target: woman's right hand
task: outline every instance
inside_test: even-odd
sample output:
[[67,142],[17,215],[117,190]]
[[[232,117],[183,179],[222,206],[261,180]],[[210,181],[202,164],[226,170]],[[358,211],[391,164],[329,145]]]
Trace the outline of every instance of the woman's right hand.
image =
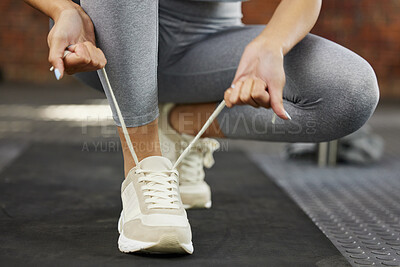
[[[104,67],[107,62],[103,53],[95,44],[95,37],[93,24],[88,15],[80,8],[64,9],[55,19],[55,24],[49,34],[47,39],[50,51],[49,52],[49,61],[54,68],[55,75],[58,80],[62,78],[64,73],[71,74],[79,72],[93,71]],[[64,51],[67,50],[71,52],[64,58]]]

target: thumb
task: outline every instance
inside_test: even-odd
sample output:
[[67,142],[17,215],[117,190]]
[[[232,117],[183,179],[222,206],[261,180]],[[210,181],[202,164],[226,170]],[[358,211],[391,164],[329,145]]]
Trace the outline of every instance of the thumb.
[[63,61],[64,51],[66,47],[67,46],[62,43],[58,42],[53,42],[50,47],[49,57],[48,59],[50,63],[54,68],[54,73],[57,80],[59,80],[63,77],[64,73],[64,63]]
[[269,90],[268,91],[270,95],[271,100],[270,101],[271,107],[277,116],[285,120],[291,120],[291,118],[289,114],[285,111],[283,104],[283,95],[282,97],[283,88],[276,87],[274,88],[269,86]]

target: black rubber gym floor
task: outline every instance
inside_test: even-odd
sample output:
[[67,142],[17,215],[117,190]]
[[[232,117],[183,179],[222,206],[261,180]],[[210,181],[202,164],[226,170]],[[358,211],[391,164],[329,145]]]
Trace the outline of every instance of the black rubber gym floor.
[[217,164],[206,175],[213,192],[213,207],[209,210],[190,210],[188,213],[193,232],[194,254],[189,256],[151,256],[119,253],[117,246],[117,221],[121,208],[119,188],[122,178],[122,158],[119,152],[82,152],[82,146],[63,144],[37,144],[32,145],[15,161],[0,173],[0,231],[0,266],[7,266],[140,266],[167,265],[214,266],[348,266],[346,260],[323,234],[292,200],[241,153],[219,153],[215,155]]

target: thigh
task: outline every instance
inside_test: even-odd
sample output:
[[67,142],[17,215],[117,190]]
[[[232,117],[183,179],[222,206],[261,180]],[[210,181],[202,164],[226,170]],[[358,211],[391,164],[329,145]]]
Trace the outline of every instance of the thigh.
[[236,26],[211,34],[207,37],[189,47],[179,58],[174,64],[160,67],[158,69],[158,76],[159,102],[196,103],[218,101],[222,100],[224,92],[231,84],[244,49],[248,43],[256,37],[263,30],[264,26],[260,25],[254,25],[252,26]]
[[[262,140],[289,141],[289,142],[330,140],[341,137],[354,131],[363,125],[371,115],[377,104],[379,93],[375,74],[371,66],[363,58],[340,45],[318,36],[309,34],[284,57],[284,66],[286,77],[286,83],[283,91],[283,95],[285,108],[294,119],[291,123],[279,124],[276,128],[283,131],[276,135],[264,134],[249,135],[249,130],[241,133],[238,129],[251,129],[242,124],[250,122],[256,118],[261,126],[267,123],[270,132],[272,127],[270,123],[273,113],[270,109],[255,109],[250,106],[240,106],[229,109],[224,109],[219,117],[220,125],[223,125],[223,117],[229,118],[230,123],[225,123],[228,128],[233,128],[224,131],[226,136],[234,138],[250,138]],[[234,76],[244,48],[263,30],[264,26],[253,26],[236,27],[213,34],[194,45],[175,63],[167,67],[159,69],[159,98],[161,102],[190,103],[213,102],[222,100],[224,92],[230,85]],[[309,134],[307,126],[311,123],[313,127],[313,134]],[[280,134],[286,133],[290,130],[293,134]]]
[[[220,125],[223,125],[224,119],[231,123],[225,123],[224,135],[233,138],[250,138],[260,140],[292,142],[318,142],[336,139],[351,133],[360,128],[371,116],[377,104],[379,97],[379,91],[376,76],[370,64],[357,54],[331,41],[314,35],[309,34],[284,57],[284,66],[286,77],[286,82],[283,93],[285,108],[294,120],[271,125],[273,112],[269,109],[256,109],[250,106],[237,106],[231,109],[224,109],[219,117]],[[267,129],[261,133],[255,129]]]
[[[247,25],[240,27],[234,27],[209,36],[198,43],[190,47],[182,57],[172,65],[163,68],[159,68],[158,73],[159,98],[161,102],[192,103],[219,101],[223,99],[224,91],[230,86],[233,79],[242,54],[247,44],[253,40],[264,29],[265,25]],[[351,83],[364,82],[364,76],[367,80],[374,76],[371,68],[367,62],[355,53],[335,43],[313,34],[309,34],[285,56],[284,65],[286,80],[283,95],[284,100],[292,104],[296,104],[300,106],[308,106],[319,102],[323,99],[343,99],[356,92]]]

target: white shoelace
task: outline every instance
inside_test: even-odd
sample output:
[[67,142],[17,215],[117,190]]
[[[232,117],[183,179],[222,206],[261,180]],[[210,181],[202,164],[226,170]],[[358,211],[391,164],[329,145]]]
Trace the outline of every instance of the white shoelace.
[[[149,204],[148,208],[168,208],[175,209],[179,208],[178,202],[178,184],[176,179],[172,173],[176,173],[177,178],[177,173],[176,168],[189,152],[193,146],[199,139],[201,136],[211,124],[225,106],[225,101],[222,101],[213,113],[199,132],[182,153],[174,165],[171,170],[160,171],[158,172],[140,169],[135,170],[138,173],[144,173],[145,175],[138,180],[146,185],[141,186],[145,196],[147,196],[146,203]],[[109,80],[105,68],[101,69],[106,82],[119,119],[121,124],[125,140],[136,165],[139,166],[139,162],[128,133],[127,128]],[[164,178],[166,179],[160,179],[160,177]]]
[[[105,78],[108,87],[110,92],[111,97],[116,109],[118,117],[119,118],[124,135],[124,137],[127,143],[128,147],[136,165],[139,163],[137,156],[135,152],[124,121],[123,117],[116,99],[107,74],[105,68],[101,69],[101,70]],[[176,167],[183,159],[193,146],[199,139],[201,136],[208,128],[225,106],[225,102],[223,99],[216,109],[211,115],[202,128],[188,146],[182,153],[175,163],[172,169],[176,169]]]
[[179,205],[178,180],[178,173],[176,170],[164,171],[159,172],[150,170],[138,169],[134,172],[138,174],[144,173],[144,176],[138,178],[138,183],[143,183],[141,189],[145,198],[145,202],[148,206],[149,209],[165,208],[172,209],[179,209]]
[[173,167],[175,169],[179,164],[186,156],[190,151],[193,146],[200,138],[219,114],[226,105],[224,100],[220,102],[220,103],[211,115],[198,133],[186,148],[179,157],[175,163]]

